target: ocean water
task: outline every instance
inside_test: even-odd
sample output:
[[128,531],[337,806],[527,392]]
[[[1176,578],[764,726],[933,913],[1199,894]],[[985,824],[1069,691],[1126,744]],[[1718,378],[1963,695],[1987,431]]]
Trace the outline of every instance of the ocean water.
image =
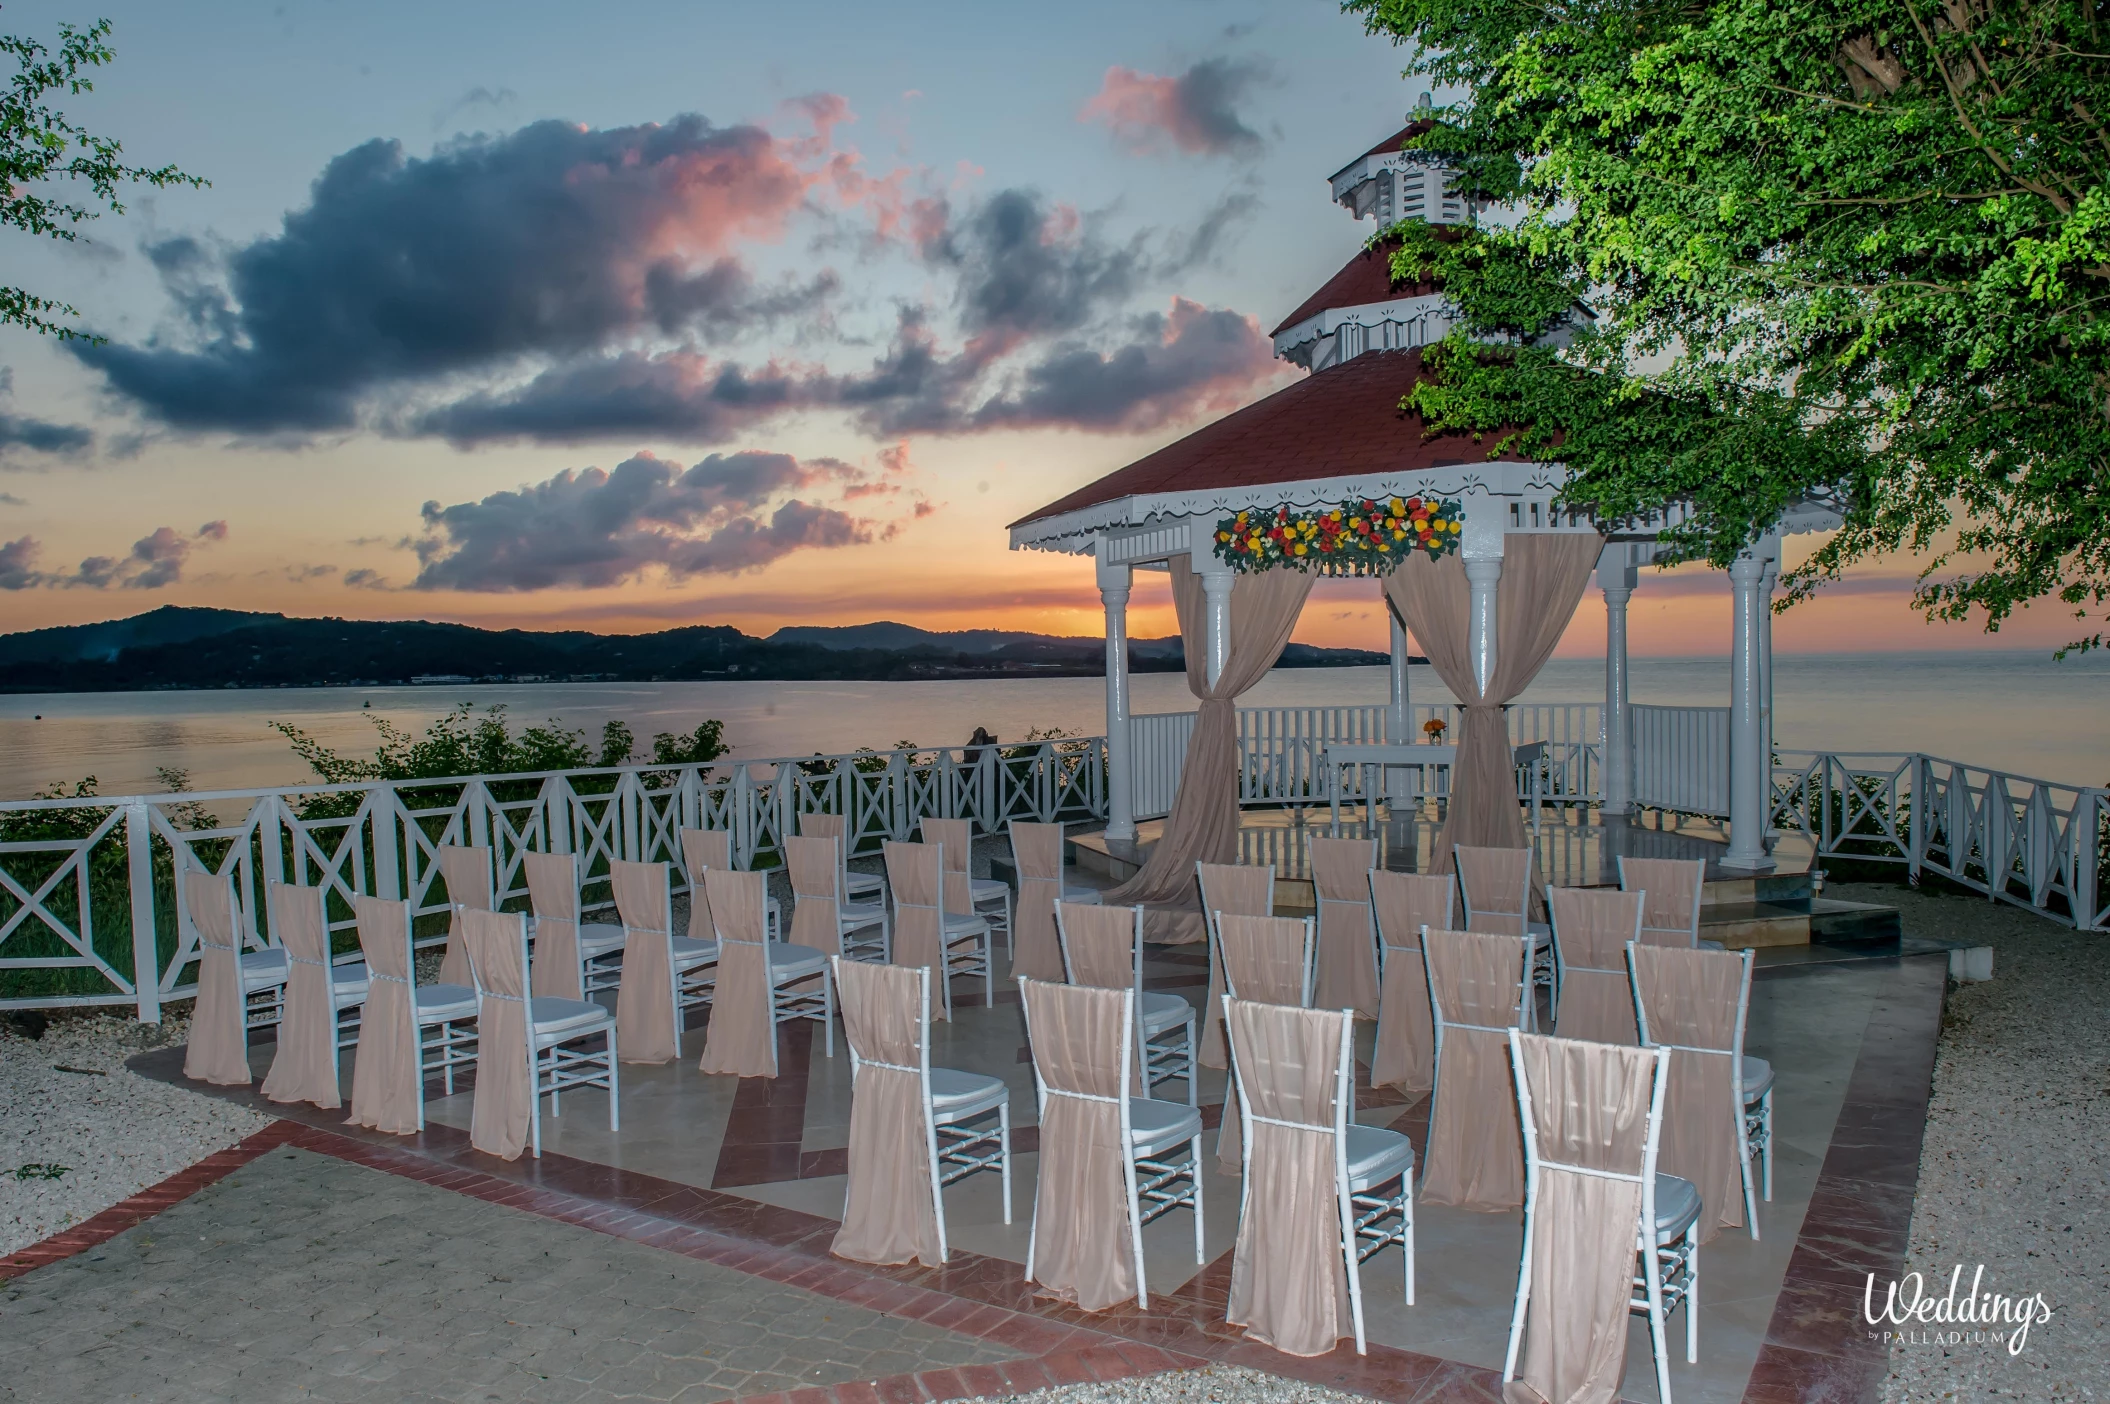
[[[1037,728],[1089,735],[1103,728],[1103,683],[1098,677],[904,683],[715,682],[436,686],[0,696],[0,800],[94,775],[104,795],[158,791],[157,767],[184,769],[194,788],[228,789],[295,783],[310,776],[269,721],[289,721],[340,752],[371,753],[374,715],[416,731],[457,703],[503,704],[516,724],[556,720],[594,735],[611,718],[626,721],[643,742],[660,731],[686,732],[707,716],[722,719],[735,756],[800,755],[869,746],[958,744],[979,725],[1008,741]],[[1849,751],[1919,751],[2067,783],[2110,784],[2110,659],[2096,654],[2059,663],[2041,652],[1780,656],[1776,661],[1776,733],[1783,748]],[[1387,695],[1384,669],[1278,670],[1244,699],[1253,706],[1382,703]],[[1632,700],[1669,705],[1723,705],[1729,696],[1727,659],[1633,659]],[[1596,659],[1555,659],[1520,701],[1602,701],[1603,665]],[[1136,712],[1192,709],[1182,674],[1151,674],[1132,678]],[[1416,701],[1451,700],[1429,667],[1416,666],[1409,685]]]

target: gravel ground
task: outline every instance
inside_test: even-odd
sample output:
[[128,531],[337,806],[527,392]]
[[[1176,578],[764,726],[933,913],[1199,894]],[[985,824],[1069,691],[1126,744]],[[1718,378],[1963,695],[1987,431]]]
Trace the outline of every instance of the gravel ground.
[[1022,1395],[1002,1396],[1003,1404],[1369,1404],[1366,1397],[1229,1365],[1212,1365],[1192,1370],[1170,1372],[1108,1384],[1100,1383],[1051,1388]]
[[11,1252],[63,1230],[266,1126],[269,1119],[227,1103],[139,1077],[124,1067],[124,1060],[139,1051],[187,1039],[187,1016],[171,1013],[163,1026],[145,1025],[117,1016],[53,1017],[43,1038],[32,1040],[0,1025],[0,1253]]
[[1833,896],[1897,905],[1911,934],[1994,946],[1994,980],[1951,989],[1936,1064],[1906,1269],[1927,1274],[1934,1296],[1945,1296],[1952,1270],[1961,1263],[1964,1295],[1979,1264],[1987,1271],[1981,1290],[2022,1297],[2041,1292],[2054,1317],[2032,1329],[2019,1356],[1994,1343],[1910,1344],[1894,1349],[1885,1401],[2028,1399],[2057,1400],[2110,1399],[2110,1172],[2110,937],[2077,933],[2015,908],[1975,897],[1889,886],[1836,885]]

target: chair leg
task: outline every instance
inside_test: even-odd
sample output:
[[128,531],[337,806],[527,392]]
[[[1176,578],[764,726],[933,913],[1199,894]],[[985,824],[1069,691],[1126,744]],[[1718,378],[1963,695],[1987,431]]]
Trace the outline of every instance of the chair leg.
[[999,1106],[999,1126],[1003,1207],[1003,1222],[1008,1227],[1013,1221],[1012,1163],[1012,1144],[1008,1099]]
[[1193,1225],[1197,1266],[1205,1265],[1203,1197],[1202,1138],[1198,1135],[1190,1141],[1190,1172],[1193,1197]]
[[1401,1185],[1402,1198],[1401,1202],[1404,1266],[1404,1290],[1406,1305],[1413,1306],[1416,1302],[1413,1171],[1410,1166],[1403,1174]]
[[822,975],[824,1008],[823,1013],[825,1054],[831,1061],[835,1054],[834,1031],[836,1008],[835,1003],[832,971],[824,968]]
[[1697,1289],[1698,1267],[1696,1249],[1690,1237],[1696,1232],[1696,1228],[1688,1228],[1684,1256],[1684,1269],[1686,1276],[1686,1290],[1683,1302],[1686,1330],[1686,1358],[1688,1364],[1697,1364]]
[[1532,1280],[1532,1251],[1535,1211],[1535,1205],[1527,1205],[1524,1221],[1523,1240],[1502,1378],[1505,1382],[1514,1379]]
[[1760,1240],[1760,1230],[1757,1217],[1751,1147],[1744,1126],[1744,1114],[1740,1109],[1737,1120],[1740,1180],[1746,1218],[1746,1228],[1754,1242]]
[[1773,1089],[1769,1088],[1762,1099],[1764,1137],[1761,1152],[1763,1176],[1763,1198],[1770,1203],[1773,1199],[1774,1120],[1773,1113]]
[[609,1100],[609,1123],[611,1132],[619,1131],[618,1054],[616,1029],[612,1021],[606,1033],[606,1053],[608,1072]]
[[1643,1263],[1650,1334],[1657,1379],[1659,1404],[1670,1404],[1671,1396],[1668,1363],[1667,1335],[1663,1297],[1660,1259],[1651,1233],[1640,1239],[1640,1250]]

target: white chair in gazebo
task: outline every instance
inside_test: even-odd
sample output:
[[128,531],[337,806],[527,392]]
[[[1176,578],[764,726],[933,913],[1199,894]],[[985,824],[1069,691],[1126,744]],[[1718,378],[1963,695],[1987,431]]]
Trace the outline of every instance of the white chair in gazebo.
[[[1553,955],[1550,923],[1531,920],[1529,910],[1535,866],[1535,849],[1528,844],[1521,848],[1475,848],[1462,845],[1453,850],[1468,931],[1529,937],[1534,985],[1548,992],[1549,1015],[1557,1015],[1559,998],[1558,973]],[[1536,998],[1527,1000],[1527,1015],[1536,1026]]]
[[1002,932],[1008,956],[1012,954],[1013,893],[1009,884],[996,879],[972,879],[972,825],[969,819],[927,817],[920,822],[924,840],[943,846],[948,871],[967,880],[971,910],[991,924],[992,932]]
[[1198,1106],[1197,1016],[1193,1006],[1182,995],[1143,989],[1143,911],[1141,907],[1104,907],[1099,902],[1073,903],[1066,900],[1054,904],[1056,928],[1068,983],[1130,989],[1135,993],[1139,1039],[1138,1055],[1145,1096],[1153,1095],[1159,1082],[1178,1080],[1185,1082],[1189,1106]]
[[852,842],[844,815],[815,812],[804,812],[797,816],[798,836],[805,837],[832,838],[837,840],[843,863],[841,887],[845,901],[859,904],[886,901],[886,880],[883,873],[869,873],[852,870],[847,865]]
[[1641,942],[1649,944],[1723,950],[1723,944],[1699,936],[1703,908],[1706,864],[1704,860],[1638,858],[1621,855],[1617,861],[1621,890],[1642,891],[1644,901]]
[[[611,877],[625,932],[626,963],[644,940],[664,943],[671,982],[669,990],[674,1054],[681,1055],[687,1010],[711,1003],[719,954],[716,940],[674,935],[670,868],[667,863],[635,863],[619,859],[611,864]],[[691,931],[709,928],[700,885],[691,891]],[[637,1042],[632,1040],[633,1056],[638,1055]]]
[[[703,884],[703,873],[708,870],[738,870],[732,856],[732,834],[723,829],[697,829],[683,827],[678,832],[682,866],[690,888],[690,897],[693,911]],[[783,927],[779,901],[765,894],[765,920],[768,941],[783,940]],[[690,934],[692,938],[701,938],[701,932],[692,920]]]
[[833,1057],[835,1002],[828,953],[813,947],[768,939],[764,914],[765,876],[757,872],[712,868],[703,873],[703,887],[716,936],[721,970],[712,1020],[717,1021],[731,992],[728,987],[733,943],[761,948],[766,961],[769,1032],[773,1063],[774,1026],[796,1020],[808,1020],[822,1024],[826,1054]]
[[822,932],[829,933],[830,949],[857,958],[887,961],[890,944],[890,921],[884,904],[850,902],[843,896],[840,839],[802,836],[783,839],[785,865],[793,895],[792,940],[798,940],[807,932],[806,943],[812,945]]
[[[984,1006],[994,1004],[993,937],[986,918],[973,910],[965,876],[945,863],[942,844],[888,842],[883,849],[893,904],[891,961],[926,964],[934,970],[933,990],[946,1019],[950,1018],[952,978],[980,976],[984,984]],[[905,956],[901,943],[906,934],[924,945],[923,953]],[[929,939],[932,927],[938,932],[934,954]]]
[[[580,978],[579,986],[585,998],[619,987],[626,934],[621,923],[585,922],[579,855],[530,853],[520,855],[537,923],[546,918],[575,923]],[[538,946],[535,958],[541,958]]]
[[[476,1097],[506,1098],[514,1073],[510,1066],[502,1076],[496,1073],[508,1033],[519,1040],[515,1047],[526,1063],[529,1143],[536,1158],[541,1155],[541,1100],[547,1095],[552,1117],[561,1114],[561,1093],[574,1088],[599,1087],[607,1093],[611,1134],[620,1128],[616,1016],[597,1002],[529,995],[526,919],[523,914],[459,909],[480,1004],[479,1024],[483,1039]],[[504,1015],[494,1012],[500,1003],[511,1007]],[[472,1110],[472,1144],[477,1118]],[[582,1046],[598,1038],[599,1047]]]
[[[399,980],[410,987],[412,1016],[412,1060],[417,1130],[425,1126],[425,1081],[436,1073],[442,1079],[445,1095],[454,1096],[456,1071],[473,1067],[477,1062],[479,996],[473,986],[416,983],[412,903],[360,895],[352,899],[358,935],[370,971],[376,980]],[[361,1029],[362,1053],[368,1033]]]

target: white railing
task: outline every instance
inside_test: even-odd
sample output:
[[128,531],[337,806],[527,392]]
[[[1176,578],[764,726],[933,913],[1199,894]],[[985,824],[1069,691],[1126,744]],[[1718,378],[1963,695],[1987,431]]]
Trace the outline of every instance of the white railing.
[[1915,881],[1925,871],[2084,930],[2110,929],[2110,789],[2062,784],[1919,754],[1782,752],[1774,764],[1772,825],[1808,836],[1821,857],[1905,865]]
[[1729,708],[1720,707],[1629,706],[1635,775],[1634,800],[1641,807],[1720,817],[1729,815]]
[[[1253,805],[1320,803],[1328,799],[1322,761],[1327,745],[1421,739],[1425,722],[1442,720],[1448,737],[1455,739],[1458,709],[1450,704],[1418,704],[1412,707],[1408,737],[1388,738],[1383,705],[1242,708],[1236,714],[1241,751],[1240,804]],[[1587,802],[1601,797],[1601,707],[1596,704],[1517,704],[1506,710],[1512,744],[1546,741],[1548,749],[1537,773],[1539,793],[1551,803]],[[1195,713],[1178,712],[1131,717],[1132,801],[1136,817],[1146,819],[1166,815],[1176,793]],[[1448,795],[1448,769],[1430,770],[1433,796]],[[1519,769],[1519,799],[1532,795],[1531,771]],[[1360,796],[1360,776],[1351,771],[1343,797]]]
[[875,752],[672,767],[646,766],[432,780],[0,803],[0,1007],[133,1005],[142,1020],[158,1021],[162,1002],[192,995],[198,938],[184,914],[183,884],[198,871],[234,877],[250,945],[270,943],[263,884],[276,879],[326,888],[335,944],[352,949],[352,895],[411,899],[421,945],[443,939],[446,904],[434,854],[445,843],[491,845],[501,900],[525,900],[524,851],[576,852],[597,896],[613,859],[675,862],[676,888],[684,891],[677,830],[685,826],[729,829],[739,863],[770,866],[800,812],[846,814],[853,852],[872,852],[885,839],[907,840],[923,817],[966,817],[988,833],[1016,818],[1047,822],[1105,816],[1105,746],[1095,736],[1003,747]]

